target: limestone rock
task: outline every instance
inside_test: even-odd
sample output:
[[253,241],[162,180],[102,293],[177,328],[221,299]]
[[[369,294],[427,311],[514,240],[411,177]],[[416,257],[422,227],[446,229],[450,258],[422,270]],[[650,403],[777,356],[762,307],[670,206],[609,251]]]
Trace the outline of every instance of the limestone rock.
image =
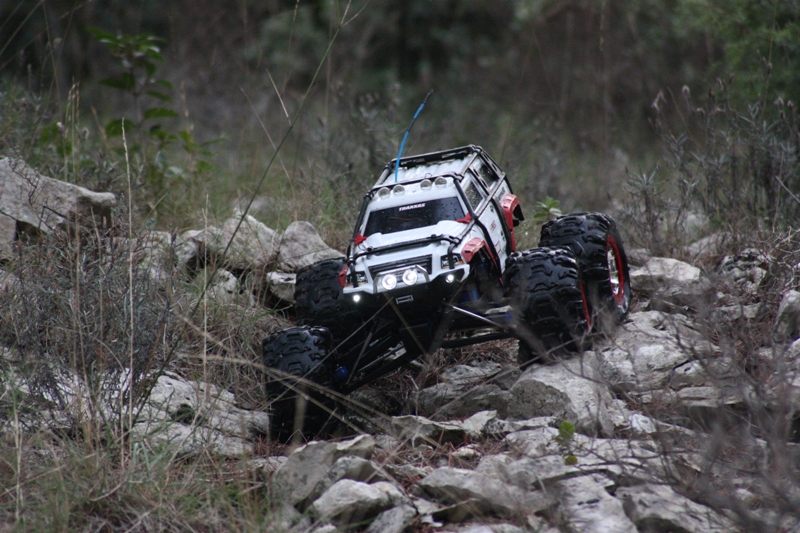
[[[688,319],[680,315],[667,315],[654,311],[629,314],[629,321],[621,327],[607,345],[598,345],[594,353],[601,378],[614,389],[622,392],[656,390],[663,388],[672,376],[673,370],[691,359],[709,358],[716,349],[697,332],[691,328]],[[591,357],[590,352],[585,355]]]
[[641,531],[679,531],[687,533],[722,533],[736,530],[732,524],[725,518],[709,508],[692,501],[674,491],[668,486],[656,484],[648,484],[621,488],[616,491],[617,498],[621,500],[626,513]]
[[479,472],[448,467],[437,469],[420,481],[415,490],[417,495],[432,499],[442,504],[458,504],[463,506],[468,516],[479,516],[485,514],[496,514],[502,516],[513,516],[519,513],[532,513],[550,507],[551,501],[541,493],[528,493]]
[[682,313],[695,312],[710,307],[714,302],[717,293],[708,278],[700,278],[691,282],[668,286],[657,289],[652,295],[649,309],[671,313]]
[[613,426],[607,415],[612,399],[609,389],[598,381],[599,377],[592,366],[577,358],[563,361],[556,365],[539,365],[530,367],[519,379],[512,389],[508,412],[509,417],[513,419],[525,419],[543,416],[551,416],[572,422],[579,431],[594,435],[599,431],[609,436],[613,431]]
[[211,226],[201,230],[195,230],[184,233],[183,238],[198,245],[220,265],[224,265],[233,270],[239,271],[261,269],[268,267],[275,261],[278,251],[279,235],[274,231],[250,215],[244,216],[236,211],[232,217],[225,221],[221,229]]
[[294,294],[296,279],[296,275],[293,273],[278,272],[275,271],[266,273],[266,288],[270,294],[287,303],[294,303]]
[[341,253],[329,247],[321,238],[312,224],[305,221],[295,221],[285,231],[280,241],[280,249],[278,255],[278,269],[287,272],[296,272],[302,268],[327,259],[342,257]]
[[[196,243],[185,239],[180,235],[159,231],[151,231],[136,239],[133,244],[135,259],[150,275],[151,279],[165,281],[173,277],[173,275],[186,272],[189,265],[196,260],[198,253],[198,248]],[[128,246],[128,239],[119,239],[118,246]]]
[[343,479],[347,479],[369,483],[377,481],[385,481],[387,477],[376,464],[369,460],[355,456],[344,456],[337,460],[316,487],[315,492],[318,495],[326,491],[330,486]]
[[499,385],[488,383],[471,387],[468,391],[459,394],[435,412],[434,418],[441,420],[446,420],[467,417],[484,410],[496,410],[502,418],[506,416],[511,395],[509,391],[501,389]]
[[238,280],[234,274],[226,270],[220,269],[214,272],[211,285],[207,288],[207,294],[208,298],[220,304],[241,303],[252,306],[254,303],[252,295],[246,291],[242,291]]
[[565,524],[566,531],[580,533],[604,533],[612,531],[616,533],[637,533],[637,528],[624,512],[622,502],[608,494],[603,486],[589,476],[583,476],[562,480],[557,483],[559,505],[556,511],[559,521]]
[[342,525],[362,522],[372,518],[392,505],[391,495],[377,486],[349,479],[343,479],[330,486],[312,505],[312,509],[319,517]]
[[446,442],[453,443],[462,443],[466,437],[467,432],[461,424],[450,422],[435,422],[419,416],[407,415],[408,416],[394,417],[391,420],[393,431],[398,438],[409,441],[414,445],[419,442],[424,442],[441,444]]
[[630,272],[631,285],[635,290],[649,295],[660,289],[671,287],[687,285],[700,279],[701,275],[700,269],[678,260],[667,258],[652,257],[644,266]]
[[314,495],[317,485],[327,474],[330,468],[339,458],[349,455],[370,459],[376,443],[371,436],[362,435],[348,441],[338,442],[313,441],[295,450],[275,473],[273,480],[275,487],[287,502],[303,510],[311,503],[309,499]]
[[43,176],[31,168],[22,159],[0,158],[0,259],[7,257],[10,253],[10,245],[20,233],[31,232],[41,232],[48,233],[63,227],[67,223],[75,221],[91,226],[108,227],[111,223],[111,211],[116,205],[116,197],[111,193],[99,193],[68,183]]
[[637,248],[635,249],[627,250],[626,253],[629,264],[632,267],[640,267],[644,265],[652,258],[652,254],[648,249],[644,248]]
[[722,279],[726,280],[746,293],[755,294],[760,283],[766,275],[769,264],[775,259],[755,248],[748,248],[735,255],[731,256],[725,256],[717,267],[717,271]]
[[793,290],[789,290],[783,295],[773,327],[773,336],[777,342],[792,342],[800,337],[800,292]]
[[402,504],[385,511],[378,515],[366,530],[366,533],[403,533],[413,523],[417,516],[417,511],[415,507],[409,504]]
[[168,421],[162,421],[158,423],[136,423],[132,430],[132,438],[147,441],[151,447],[164,446],[175,447],[180,455],[192,455],[203,450],[223,456],[234,458],[253,453],[253,444],[242,438],[229,435],[211,428]]
[[732,235],[724,231],[707,236],[692,243],[684,248],[684,252],[695,261],[704,260],[712,258],[719,255],[726,243],[732,240]]

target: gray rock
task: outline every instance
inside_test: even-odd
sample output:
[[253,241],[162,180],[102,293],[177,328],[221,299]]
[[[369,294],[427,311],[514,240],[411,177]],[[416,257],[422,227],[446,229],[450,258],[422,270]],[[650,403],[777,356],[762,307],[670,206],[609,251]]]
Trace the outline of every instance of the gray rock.
[[273,480],[274,486],[285,501],[297,507],[302,511],[311,503],[309,499],[314,495],[317,484],[324,478],[330,468],[339,458],[350,455],[369,459],[374,451],[375,441],[371,436],[363,435],[350,440],[341,442],[331,442],[313,441],[295,450],[275,473]]
[[472,524],[460,527],[454,533],[525,533],[525,530],[512,524],[502,523],[495,523],[493,524]]
[[195,425],[188,425],[176,422],[166,421],[155,423],[151,422],[134,424],[131,434],[134,440],[145,441],[152,447],[172,447],[179,455],[193,455],[202,451],[210,452],[221,456],[234,458],[253,453],[253,444],[239,437],[231,436],[207,427]]
[[709,308],[713,303],[716,297],[716,290],[710,281],[706,278],[701,278],[691,282],[659,288],[652,294],[649,306],[650,310],[661,311],[669,313],[681,313],[685,314]]
[[634,267],[640,267],[644,265],[652,258],[652,254],[648,249],[644,248],[637,248],[626,251],[627,258],[629,263],[629,266]]
[[385,490],[378,486],[348,479],[342,479],[331,486],[312,504],[311,508],[321,519],[330,521],[340,525],[359,523],[372,518],[392,505],[392,496]]
[[580,358],[563,361],[556,365],[538,365],[530,367],[519,379],[512,389],[508,411],[509,419],[526,419],[543,416],[553,416],[558,419],[572,422],[579,431],[593,435],[599,431],[607,435],[613,434],[613,426],[607,415],[612,398],[608,387],[598,381],[599,376],[592,367]]
[[245,305],[252,306],[254,302],[252,295],[249,291],[243,291],[236,276],[230,272],[226,270],[219,269],[214,273],[212,282],[207,291],[208,298],[220,304],[241,303]]
[[[249,215],[244,216],[236,211],[233,216],[224,222],[223,227],[219,228],[211,226],[204,229],[185,232],[182,236],[188,241],[193,242],[200,246],[220,264],[237,271],[241,270],[262,269],[267,267],[275,261],[278,250],[279,234]],[[227,247],[227,254],[222,258]]]
[[623,506],[627,515],[636,525],[640,531],[678,531],[686,533],[721,533],[735,530],[733,524],[727,519],[709,508],[692,501],[674,491],[669,486],[653,484],[635,486],[621,488],[616,491],[616,497],[623,502]]
[[295,272],[304,267],[326,259],[342,257],[341,253],[329,247],[321,238],[312,224],[305,221],[296,221],[289,225],[281,238],[278,256],[278,269],[287,272]]
[[497,411],[492,411],[488,410],[478,412],[459,423],[466,432],[468,437],[472,440],[478,440],[485,432],[486,427],[491,421],[496,420],[498,415]]
[[387,477],[376,464],[369,460],[355,456],[346,456],[338,459],[330,469],[322,480],[318,484],[315,490],[316,495],[321,494],[334,484],[343,479],[347,479],[370,483],[377,481],[384,481],[388,479]]
[[[188,241],[181,236],[167,232],[152,231],[137,239],[133,245],[136,260],[150,275],[153,280],[165,281],[177,274],[186,273],[188,265],[195,260],[198,254],[198,248],[196,243]],[[119,246],[127,246],[127,239],[119,239]]]
[[756,319],[761,308],[761,304],[755,304],[743,305],[738,305],[723,306],[712,310],[712,316],[717,322],[741,320],[742,319],[751,321]]
[[435,470],[421,481],[414,490],[417,495],[431,499],[441,504],[450,505],[458,504],[463,506],[467,516],[479,516],[487,514],[496,514],[500,516],[512,516],[537,512],[550,506],[553,502],[541,493],[529,493],[508,485],[482,473],[468,470],[444,467]]
[[372,523],[367,527],[366,533],[403,533],[416,520],[418,513],[414,506],[407,504],[402,504],[385,511],[378,515]]
[[748,248],[733,256],[725,256],[717,267],[717,271],[722,279],[727,281],[734,286],[749,294],[756,294],[758,286],[765,276],[770,265],[775,259],[755,248]]
[[290,303],[294,303],[294,294],[296,278],[296,274],[292,273],[277,272],[273,271],[266,274],[266,287],[269,293],[281,300]]
[[452,443],[459,444],[466,440],[467,432],[461,424],[453,422],[435,422],[419,416],[408,415],[399,417],[392,417],[391,421],[392,431],[398,438],[409,441],[414,445],[418,443],[426,442],[432,444]]
[[447,420],[471,416],[476,413],[487,410],[496,410],[501,417],[506,417],[511,396],[509,391],[503,389],[498,385],[489,383],[476,386],[463,393],[458,393],[456,397],[435,412],[434,418],[441,420]]
[[557,423],[556,418],[551,416],[537,417],[531,419],[521,420],[504,420],[498,417],[487,421],[483,431],[485,436],[495,438],[502,438],[511,433],[526,430],[547,427],[554,427]]
[[449,383],[438,383],[430,387],[420,390],[413,394],[409,403],[409,410],[423,416],[432,416],[443,406],[458,397],[460,393],[458,388]]
[[630,272],[631,286],[637,291],[649,295],[660,289],[683,286],[696,282],[701,278],[701,270],[677,259],[653,257],[643,266]]
[[501,370],[501,365],[497,363],[489,361],[482,361],[475,364],[467,365],[456,365],[445,370],[440,375],[440,379],[445,382],[450,383],[456,386],[467,386],[484,380],[497,373]]
[[726,245],[732,238],[730,234],[726,232],[720,232],[705,237],[685,247],[684,252],[695,261],[700,261],[709,259],[719,255]]
[[173,375],[166,374],[159,377],[152,389],[149,398],[141,412],[139,424],[145,426],[167,420],[172,420],[188,426],[204,426],[221,432],[226,435],[247,438],[256,438],[267,434],[269,426],[269,418],[266,412],[245,410],[236,407],[234,395],[207,383],[187,381]]
[[0,158],[0,259],[10,257],[11,251],[10,244],[23,232],[42,232],[47,233],[62,228],[69,222],[79,222],[88,226],[108,227],[111,223],[111,213],[117,202],[116,197],[111,193],[99,193],[71,184],[43,176],[28,166],[23,160],[7,158]]
[[[664,387],[672,376],[673,370],[693,358],[697,359],[710,357],[716,348],[690,327],[688,320],[681,315],[666,315],[659,312],[651,311],[629,315],[629,321],[621,327],[607,345],[598,345],[594,353],[601,378],[615,390],[622,392],[658,390]],[[590,357],[590,352],[586,352],[586,357]]]
[[583,476],[559,481],[556,485],[556,489],[559,495],[559,504],[556,510],[557,520],[564,525],[566,531],[580,533],[589,533],[593,532],[602,533],[612,532],[619,533],[637,533],[636,525],[626,516],[621,502],[607,493],[604,487],[589,476]]
[[789,290],[783,295],[773,327],[773,338],[778,342],[792,342],[800,337],[800,292],[793,290]]

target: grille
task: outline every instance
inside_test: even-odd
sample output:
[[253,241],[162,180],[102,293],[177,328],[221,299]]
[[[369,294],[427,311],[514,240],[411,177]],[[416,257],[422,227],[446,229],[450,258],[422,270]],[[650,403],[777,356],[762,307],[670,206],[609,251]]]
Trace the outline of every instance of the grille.
[[371,275],[373,279],[382,272],[399,269],[416,265],[424,268],[426,272],[431,273],[432,260],[430,255],[409,259],[408,259],[377,265],[369,269]]

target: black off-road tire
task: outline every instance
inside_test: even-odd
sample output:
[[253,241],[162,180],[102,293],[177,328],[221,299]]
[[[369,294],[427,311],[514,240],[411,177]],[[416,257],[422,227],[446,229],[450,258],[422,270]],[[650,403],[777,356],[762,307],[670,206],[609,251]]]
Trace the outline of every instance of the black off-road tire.
[[583,349],[591,328],[591,321],[578,263],[570,250],[562,248],[537,248],[511,254],[506,262],[505,283],[511,299],[512,310],[520,339],[518,362],[523,365],[539,358],[547,358],[568,351],[579,351]]
[[603,213],[576,213],[567,215],[546,223],[541,230],[540,246],[569,248],[574,254],[581,270],[595,330],[607,332],[614,329],[628,314],[632,295],[630,282],[628,261],[620,234],[613,219]]
[[300,270],[297,275],[295,289],[295,309],[298,325],[321,326],[329,329],[335,341],[341,342],[351,335],[362,323],[362,311],[344,297],[342,287],[339,282],[339,275],[345,263],[345,258],[338,258],[318,262]]
[[270,426],[271,438],[285,442],[297,434],[313,435],[330,426],[331,412],[336,403],[323,391],[332,385],[333,365],[329,353],[332,342],[331,331],[322,327],[299,326],[285,329],[269,336],[263,342],[263,356],[266,369],[266,392],[270,405]]

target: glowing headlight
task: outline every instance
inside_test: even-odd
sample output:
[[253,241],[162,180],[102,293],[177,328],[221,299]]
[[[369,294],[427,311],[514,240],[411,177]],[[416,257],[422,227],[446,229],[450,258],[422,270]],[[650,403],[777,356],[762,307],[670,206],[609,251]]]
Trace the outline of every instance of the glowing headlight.
[[354,294],[352,298],[353,302],[356,303],[360,302],[361,298],[361,295],[357,294]]
[[416,284],[418,278],[418,274],[416,270],[411,269],[407,270],[403,273],[402,279],[405,284],[410,286]]
[[381,277],[381,284],[385,290],[392,290],[396,287],[397,283],[397,277],[393,274],[389,274]]
[[455,280],[455,275],[451,273],[452,274],[448,274],[445,278],[445,281],[448,283],[453,283]]

